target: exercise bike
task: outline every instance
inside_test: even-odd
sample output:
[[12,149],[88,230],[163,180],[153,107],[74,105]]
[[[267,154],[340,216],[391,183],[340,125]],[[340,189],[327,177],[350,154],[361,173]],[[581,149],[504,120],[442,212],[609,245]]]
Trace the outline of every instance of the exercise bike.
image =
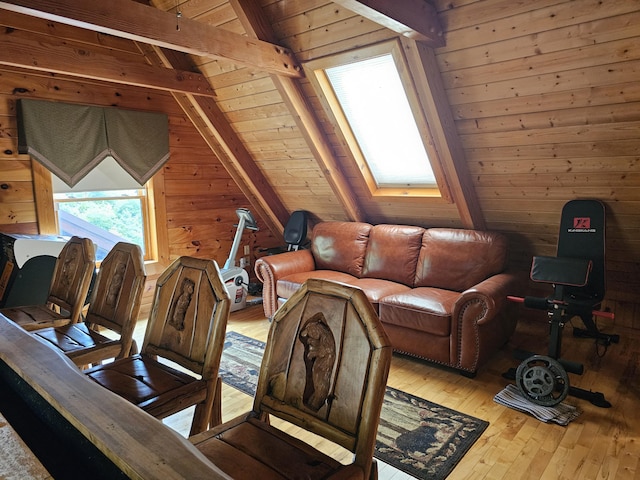
[[604,205],[596,200],[574,200],[567,203],[563,209],[556,257],[537,256],[533,258],[530,277],[533,282],[553,284],[553,294],[547,298],[507,296],[510,301],[522,303],[527,307],[547,311],[550,327],[550,337],[548,355],[542,355],[524,351],[515,352],[516,357],[523,362],[516,368],[504,373],[505,378],[515,379],[516,386],[525,397],[534,403],[544,406],[553,406],[559,404],[569,395],[584,399],[599,407],[607,408],[611,406],[602,393],[590,391],[570,386],[568,373],[583,375],[583,364],[561,358],[562,329],[573,317],[580,317],[585,328],[573,328],[574,336],[594,338],[598,344],[607,347],[612,343],[619,343],[619,335],[599,332],[593,317],[615,318],[613,313],[599,310],[605,291],[604,244],[605,225]]
[[245,208],[240,208],[236,210],[239,222],[236,226],[237,228],[229,255],[221,271],[221,275],[231,300],[230,312],[245,308],[248,291],[249,281],[249,277],[247,271],[243,268],[236,265],[236,258],[244,229],[255,231],[259,230],[256,222],[253,216],[249,210]]

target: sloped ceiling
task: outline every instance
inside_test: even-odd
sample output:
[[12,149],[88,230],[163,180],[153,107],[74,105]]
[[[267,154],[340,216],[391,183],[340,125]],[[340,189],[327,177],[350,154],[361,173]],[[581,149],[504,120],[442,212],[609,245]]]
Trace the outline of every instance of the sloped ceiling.
[[[156,0],[153,7],[128,0],[114,0],[105,5],[65,0],[54,2],[39,0],[0,2],[0,7],[14,14],[5,22],[19,28],[23,14],[137,42],[151,66],[127,65],[94,55],[81,62],[63,60],[74,58],[62,45],[35,46],[27,41],[15,40],[12,58],[4,58],[1,63],[76,76],[87,76],[89,71],[94,78],[169,90],[257,210],[273,230],[280,232],[291,210],[308,209],[321,218],[375,221],[363,205],[344,169],[344,152],[338,152],[325,118],[319,117],[297,55],[280,40],[286,33],[276,31],[281,21],[271,15],[291,15],[295,12],[271,12],[254,1],[243,0],[176,3]],[[429,45],[441,46],[444,42],[442,29],[433,6],[420,0],[407,0],[392,2],[340,0],[340,15],[345,19],[361,15],[389,37],[401,34]],[[259,158],[267,151],[258,136],[260,127],[245,132],[243,120],[234,121],[235,110],[231,102],[246,93],[233,89],[237,85],[261,90],[249,93],[256,96],[270,94],[267,105],[253,99],[253,110],[266,121],[278,124],[276,132],[270,125],[269,142],[281,141],[287,152],[284,158]],[[460,223],[470,228],[485,228],[463,163],[451,158],[449,166]],[[314,11],[337,7],[326,2],[313,7]],[[295,168],[302,160],[304,168]],[[277,168],[268,164],[279,161]]]
[[[373,223],[485,228],[506,232],[512,243],[512,263],[522,271],[528,270],[532,255],[554,255],[561,207],[572,198],[599,198],[607,207],[608,292],[621,301],[635,301],[640,283],[640,135],[640,30],[640,5],[637,1],[563,0],[516,2],[509,0],[251,0],[153,0],[153,7],[128,0],[97,1],[61,0],[0,0],[0,24],[16,31],[3,37],[0,64],[169,90],[267,226],[276,236],[294,209],[308,210],[319,220],[363,220]],[[445,174],[452,187],[452,202],[406,197],[389,198],[372,196],[304,71],[308,61],[399,37],[423,63],[416,88],[433,96],[421,103],[442,122],[442,130],[434,135],[434,142],[452,144]],[[33,22],[33,15],[42,15],[41,23]]]

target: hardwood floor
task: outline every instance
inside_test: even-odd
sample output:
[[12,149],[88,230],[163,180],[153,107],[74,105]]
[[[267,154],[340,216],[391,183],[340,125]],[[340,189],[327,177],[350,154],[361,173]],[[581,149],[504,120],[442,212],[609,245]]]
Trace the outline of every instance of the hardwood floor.
[[[388,385],[448,407],[490,421],[489,426],[447,479],[640,479],[640,381],[638,377],[640,362],[640,333],[627,330],[614,332],[621,335],[620,343],[610,346],[606,354],[596,348],[593,340],[573,338],[570,324],[563,331],[563,353],[565,358],[584,363],[584,376],[569,375],[571,385],[602,392],[613,405],[610,409],[599,408],[584,400],[568,397],[565,402],[579,407],[584,412],[566,427],[543,423],[531,416],[510,409],[494,402],[492,397],[508,384],[501,374],[519,362],[511,357],[514,349],[523,348],[545,354],[548,342],[547,326],[542,312],[540,321],[522,320],[510,342],[472,379],[409,357],[394,355]],[[231,314],[228,329],[265,342],[270,323],[264,318],[261,305],[256,305]],[[251,408],[251,397],[223,384],[223,422]],[[186,436],[191,420],[191,411],[164,420],[166,424]],[[379,478],[398,480],[409,477],[390,467],[379,465]],[[343,460],[347,458],[344,453],[317,439],[312,439],[317,446]],[[144,322],[140,322],[135,335],[141,344]]]

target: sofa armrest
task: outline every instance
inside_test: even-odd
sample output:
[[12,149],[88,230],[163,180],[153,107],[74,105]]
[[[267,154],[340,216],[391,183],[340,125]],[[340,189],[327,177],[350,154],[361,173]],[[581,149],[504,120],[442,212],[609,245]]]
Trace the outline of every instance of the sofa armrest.
[[508,313],[506,308],[508,303],[507,296],[517,290],[519,279],[514,273],[502,273],[490,277],[462,293],[455,303],[452,316],[452,334],[458,347],[458,361],[460,368],[475,373],[479,365],[485,362],[487,358],[503,345],[510,337],[515,329],[517,317]]
[[486,308],[489,309],[488,316],[492,316],[498,310],[502,309],[507,301],[507,296],[512,294],[516,289],[518,279],[516,275],[509,273],[501,273],[492,276],[463,292],[456,302],[454,307],[454,311],[461,307],[466,302],[479,299],[486,303]]
[[310,250],[298,250],[275,255],[262,257],[256,260],[255,265],[255,272],[257,277],[263,284],[263,307],[267,318],[271,318],[278,308],[277,283],[279,279],[291,274],[315,270],[315,262]]

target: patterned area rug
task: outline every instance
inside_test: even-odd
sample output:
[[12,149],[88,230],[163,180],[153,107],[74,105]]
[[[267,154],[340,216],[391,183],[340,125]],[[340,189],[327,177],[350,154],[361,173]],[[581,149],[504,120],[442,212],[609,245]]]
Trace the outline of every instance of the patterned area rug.
[[[387,387],[378,431],[375,458],[417,478],[438,480],[446,478],[455,466],[488,426],[488,422],[466,415],[392,388]],[[264,348],[264,343],[234,332],[228,331],[220,367],[220,375],[225,383],[251,396],[254,395]]]

